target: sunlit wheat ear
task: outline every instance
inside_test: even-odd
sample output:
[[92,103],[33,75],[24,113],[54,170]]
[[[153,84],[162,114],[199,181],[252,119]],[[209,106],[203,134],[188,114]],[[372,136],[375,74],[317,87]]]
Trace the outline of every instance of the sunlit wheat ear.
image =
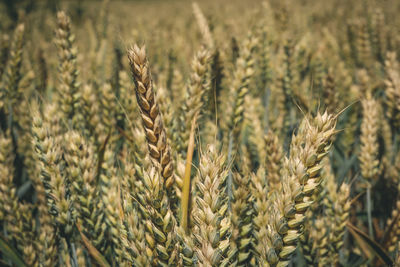
[[370,92],[367,93],[366,99],[362,100],[363,114],[363,120],[361,126],[361,134],[360,138],[361,144],[359,157],[362,177],[363,176],[370,184],[377,176],[379,161],[377,157],[379,147],[377,137],[378,139],[379,115],[379,105],[377,101],[373,98]]
[[328,153],[331,146],[331,139],[335,133],[336,121],[336,117],[326,113],[318,114],[310,120],[304,119],[298,130],[298,134],[293,137],[291,146],[290,157],[285,160],[282,181],[282,189],[279,191],[282,197],[278,198],[275,205],[280,212],[282,217],[278,219],[276,223],[278,230],[282,237],[284,245],[279,253],[279,261],[278,266],[288,266],[291,256],[294,252],[304,224],[307,218],[305,214],[313,202],[313,194],[322,181],[321,172],[322,167],[321,161]]
[[128,50],[128,56],[130,63],[132,75],[135,83],[135,89],[137,100],[139,106],[143,124],[146,133],[148,145],[149,154],[153,163],[156,168],[160,169],[161,174],[164,179],[164,183],[167,189],[171,189],[174,182],[173,169],[170,147],[168,143],[160,112],[154,96],[152,80],[148,62],[144,46],[140,48],[136,45],[134,47]]
[[229,242],[227,232],[230,228],[230,220],[226,217],[227,205],[227,196],[223,185],[227,176],[227,169],[225,165],[225,156],[217,154],[215,146],[209,146],[206,154],[202,154],[200,160],[199,171],[195,179],[197,192],[194,202],[193,213],[192,215],[194,224],[193,233],[196,247],[195,248],[196,255],[200,266],[224,266],[228,263],[227,252],[228,254]]

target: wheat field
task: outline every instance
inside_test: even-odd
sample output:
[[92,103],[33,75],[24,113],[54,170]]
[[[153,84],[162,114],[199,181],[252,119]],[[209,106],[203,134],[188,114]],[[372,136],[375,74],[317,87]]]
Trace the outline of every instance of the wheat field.
[[207,0],[195,2],[183,0],[100,0],[96,1],[28,0],[3,0],[0,6],[0,266],[72,266],[260,266],[264,267],[309,266],[400,266],[400,17],[400,0],[326,0],[248,0]]

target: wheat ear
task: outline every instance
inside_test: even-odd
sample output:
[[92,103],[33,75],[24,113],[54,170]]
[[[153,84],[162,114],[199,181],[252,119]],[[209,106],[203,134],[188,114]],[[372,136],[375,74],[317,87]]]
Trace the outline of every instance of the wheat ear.
[[149,64],[146,54],[144,46],[140,48],[136,45],[134,47],[128,50],[128,56],[130,63],[132,75],[136,86],[135,89],[137,100],[140,110],[143,124],[147,138],[150,157],[155,167],[160,169],[161,174],[164,179],[164,183],[167,189],[172,189],[172,185],[174,184],[173,167],[170,148],[167,139],[160,112],[154,96],[153,87]]
[[281,180],[280,171],[282,167],[283,153],[282,148],[277,135],[271,130],[264,137],[265,144],[266,148],[266,155],[265,164],[267,172],[267,181],[271,189],[279,189],[281,186]]
[[268,181],[266,179],[266,174],[264,168],[259,168],[258,173],[251,173],[251,184],[250,186],[251,192],[254,198],[253,207],[254,211],[253,226],[254,227],[253,234],[253,238],[254,242],[253,246],[256,257],[256,261],[259,266],[266,266],[276,264],[279,258],[276,252],[282,248],[282,237],[275,231],[274,226],[270,223],[275,216],[275,214],[271,212],[271,203],[268,185]]
[[15,218],[18,213],[18,201],[16,193],[16,189],[13,183],[14,170],[13,165],[14,157],[12,144],[12,140],[9,132],[6,133],[0,132],[0,168],[1,172],[0,177],[0,192],[1,196],[0,201],[0,218],[3,225],[5,231],[9,231],[12,226],[16,223],[16,218]]
[[55,137],[51,136],[49,127],[47,124],[48,122],[42,120],[41,116],[36,116],[33,122],[33,132],[35,143],[35,149],[41,164],[41,178],[46,190],[47,204],[48,204],[49,212],[52,215],[56,225],[61,234],[71,233],[72,229],[72,217],[71,210],[72,204],[69,198],[67,198],[67,190],[66,176],[61,172],[62,158],[61,148]]
[[0,38],[0,76],[1,78],[3,74],[9,57],[9,51],[10,47],[9,44],[9,40],[10,38],[8,34],[2,34]]
[[225,166],[225,157],[222,155],[218,155],[215,147],[209,145],[207,153],[201,155],[199,167],[199,173],[195,179],[196,183],[197,193],[193,209],[193,220],[194,222],[193,233],[196,246],[195,250],[199,266],[224,266],[228,265],[227,250],[229,247],[229,240],[227,239],[226,232],[229,228],[229,219],[225,217],[227,206],[227,196],[223,187],[223,183],[225,182],[228,172]]
[[190,83],[187,88],[186,99],[184,104],[183,113],[184,118],[183,121],[185,125],[184,129],[182,132],[182,139],[184,143],[182,148],[182,152],[185,156],[187,149],[188,145],[191,126],[195,114],[199,114],[197,119],[201,130],[202,128],[202,116],[204,116],[204,107],[206,106],[205,99],[204,99],[207,95],[210,88],[210,82],[207,76],[209,69],[210,56],[208,50],[203,47],[196,55],[193,60],[191,65],[192,69],[190,79]]
[[385,101],[385,105],[387,109],[386,114],[392,123],[397,127],[400,125],[400,106],[399,102],[400,98],[400,79],[399,72],[400,68],[396,58],[397,57],[396,53],[392,52],[388,52],[386,56],[385,65],[386,78],[384,82],[385,84],[385,94],[386,96]]
[[203,42],[207,45],[208,48],[212,49],[214,46],[214,42],[215,42],[212,36],[207,20],[201,10],[199,6],[196,2],[192,3],[193,12],[194,14],[199,27],[203,38]]
[[251,253],[252,243],[254,242],[252,234],[253,228],[252,217],[253,219],[253,206],[252,208],[253,198],[249,186],[251,177],[249,173],[243,173],[243,174],[235,172],[233,175],[233,184],[234,184],[231,216],[232,234],[230,238],[230,250],[235,252],[230,258],[230,264],[234,264],[237,266],[245,266],[247,262],[251,259],[252,254]]
[[298,134],[293,137],[291,146],[290,157],[285,162],[282,183],[281,197],[276,200],[276,206],[282,216],[276,222],[277,228],[282,237],[284,245],[282,249],[279,253],[279,262],[277,266],[288,266],[291,256],[295,251],[298,239],[302,232],[302,228],[306,219],[305,213],[310,207],[313,202],[313,194],[322,181],[321,172],[322,166],[320,162],[327,154],[331,146],[331,138],[335,133],[336,117],[330,115],[325,112],[322,116],[319,112],[312,121],[304,120],[301,125]]
[[175,223],[176,225],[175,218],[171,211],[168,199],[165,190],[165,185],[160,175],[154,167],[150,171],[144,172],[143,183],[145,187],[144,198],[145,202],[143,203],[146,208],[146,221],[145,223],[147,248],[147,254],[151,259],[153,265],[161,266],[174,265],[177,263],[176,236]]
[[4,86],[1,87],[0,92],[0,108],[7,108],[7,100],[13,99],[18,90],[19,84],[23,76],[21,71],[24,40],[24,36],[25,28],[24,24],[19,24],[16,28],[14,32],[13,41],[10,48],[9,54],[9,58],[8,63],[5,69],[4,78]]
[[58,27],[56,31],[56,42],[58,49],[59,61],[60,59],[59,67],[60,79],[61,83],[58,89],[59,93],[58,99],[60,107],[66,119],[71,120],[76,123],[79,108],[78,107],[79,102],[78,97],[79,88],[77,64],[76,62],[77,54],[77,50],[74,43],[75,42],[75,38],[71,31],[71,24],[70,19],[63,11],[57,12],[57,21]]
[[363,118],[361,126],[361,134],[360,138],[361,144],[360,152],[359,156],[361,172],[362,175],[367,181],[372,182],[371,180],[377,178],[378,169],[379,161],[377,157],[379,147],[377,137],[378,139],[379,115],[379,108],[378,103],[372,96],[368,91],[366,98],[362,101],[363,111]]

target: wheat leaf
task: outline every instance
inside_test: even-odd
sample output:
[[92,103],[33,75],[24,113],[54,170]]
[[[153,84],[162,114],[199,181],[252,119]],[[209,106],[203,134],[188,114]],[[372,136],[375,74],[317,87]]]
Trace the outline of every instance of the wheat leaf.
[[26,265],[19,254],[18,253],[11,245],[7,244],[3,236],[0,236],[0,250],[3,254],[6,257],[13,262],[14,265],[18,267],[26,267]]
[[349,231],[360,245],[364,253],[368,258],[372,258],[371,252],[377,256],[388,266],[393,266],[393,263],[394,264],[392,260],[385,251],[384,248],[373,240],[366,234],[356,227],[351,224],[352,223],[347,223],[347,227]]
[[101,267],[111,267],[111,266],[101,254],[91,243],[88,239],[82,232],[80,227],[77,223],[77,228],[81,236],[82,240],[84,244],[88,250],[89,253],[96,261]]

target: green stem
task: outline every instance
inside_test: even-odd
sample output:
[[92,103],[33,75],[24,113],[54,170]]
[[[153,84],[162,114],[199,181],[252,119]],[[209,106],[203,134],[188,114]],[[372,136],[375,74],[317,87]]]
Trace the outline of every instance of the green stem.
[[367,208],[368,224],[369,235],[372,239],[373,235],[372,217],[372,211],[371,194],[371,186],[368,182],[367,191],[366,200],[367,204]]

